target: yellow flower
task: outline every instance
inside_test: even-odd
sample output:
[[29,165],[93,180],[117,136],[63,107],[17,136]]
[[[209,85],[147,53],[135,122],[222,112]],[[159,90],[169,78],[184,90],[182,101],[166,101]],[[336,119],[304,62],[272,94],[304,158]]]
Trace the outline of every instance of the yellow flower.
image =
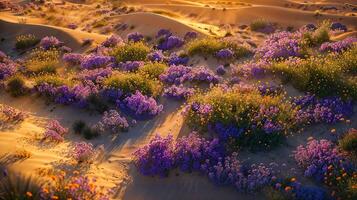
[[331,133],[335,133],[336,131],[336,129],[331,129]]
[[59,199],[59,197],[54,195],[55,196],[50,197],[55,200]]
[[30,192],[26,192],[26,194],[28,197],[32,197],[34,195]]

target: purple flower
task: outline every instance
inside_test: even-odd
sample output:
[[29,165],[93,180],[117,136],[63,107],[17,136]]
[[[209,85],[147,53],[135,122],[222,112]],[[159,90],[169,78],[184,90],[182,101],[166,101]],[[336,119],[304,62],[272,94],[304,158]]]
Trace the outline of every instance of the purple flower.
[[93,54],[91,54],[86,56],[82,59],[81,66],[84,69],[90,69],[104,67],[108,65],[113,60],[112,57],[106,56],[97,55]]
[[105,78],[111,75],[113,71],[112,68],[108,67],[106,68],[101,68],[90,70],[85,69],[83,70],[77,75],[78,79],[83,80],[89,80],[97,83],[102,81]]
[[202,66],[198,66],[198,67],[193,68],[190,74],[189,75],[188,80],[193,81],[203,82],[212,83],[218,83],[220,79],[219,77],[215,75],[213,71],[206,67]]
[[191,31],[190,31],[186,33],[184,37],[185,40],[188,40],[197,38],[198,36],[197,32]]
[[81,64],[81,61],[83,57],[83,55],[78,53],[67,53],[63,55],[63,59],[65,63],[66,63],[70,66],[73,66]]
[[144,39],[144,37],[141,33],[137,32],[133,32],[135,33],[130,33],[127,35],[128,41],[138,42]]
[[191,96],[193,95],[195,90],[193,88],[189,88],[182,86],[184,85],[175,86],[177,85],[173,85],[165,89],[163,95],[167,97],[178,99],[186,99]]
[[63,42],[60,42],[56,37],[52,36],[47,36],[43,38],[42,38],[40,42],[40,46],[44,49],[47,50],[51,48],[57,48],[63,45]]
[[150,61],[155,62],[160,62],[164,60],[165,58],[165,57],[162,52],[161,50],[157,50],[157,51],[152,52],[147,55],[147,57]]
[[139,69],[140,67],[144,65],[144,62],[142,61],[128,61],[124,63],[123,62],[118,64],[120,68],[124,70],[125,71],[135,71]]
[[187,65],[188,61],[189,61],[189,57],[186,55],[178,55],[177,53],[174,53],[170,54],[170,55],[168,59],[168,64],[169,66],[174,65]]
[[115,110],[111,110],[107,111],[109,112],[105,111],[102,118],[100,122],[101,123],[104,125],[104,128],[114,133],[116,133],[122,131],[127,131],[129,127],[129,125],[125,117],[120,116],[120,114]]
[[346,32],[347,30],[347,26],[339,22],[335,22],[331,24],[330,29],[333,30],[340,30]]
[[216,54],[216,57],[220,59],[232,59],[234,55],[234,52],[232,50],[228,49],[223,49],[219,50]]
[[352,47],[357,41],[357,38],[353,37],[349,37],[345,39],[340,41],[334,42],[326,42],[321,45],[319,50],[322,52],[341,52]]
[[163,37],[167,38],[168,37],[172,35],[171,31],[167,29],[160,29],[157,34],[156,37],[156,38]]
[[180,84],[187,80],[188,76],[191,72],[192,68],[181,65],[176,66],[174,65],[170,67],[164,72],[164,73],[159,76],[160,80],[166,83],[171,84]]
[[17,70],[17,68],[15,64],[13,63],[0,63],[0,80],[1,80],[5,79],[15,74]]
[[216,73],[220,75],[224,75],[226,72],[226,70],[223,65],[219,65],[216,69]]
[[181,47],[184,43],[184,41],[183,39],[176,36],[170,36],[166,38],[163,38],[158,45],[158,47],[157,48],[161,50],[170,50],[172,49]]
[[115,46],[123,44],[123,41],[121,37],[117,35],[113,34],[102,43],[102,46],[107,47],[115,47]]

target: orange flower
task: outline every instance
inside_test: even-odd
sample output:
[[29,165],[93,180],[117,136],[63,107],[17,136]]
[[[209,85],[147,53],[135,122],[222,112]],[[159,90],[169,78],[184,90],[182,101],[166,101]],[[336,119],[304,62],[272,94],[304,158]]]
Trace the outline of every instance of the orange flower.
[[55,200],[59,199],[59,197],[54,195],[55,196],[50,197]]
[[26,192],[26,194],[28,197],[32,197],[34,195],[30,192]]
[[296,180],[296,178],[291,178],[291,182],[295,182]]
[[289,186],[286,186],[285,189],[285,191],[289,191],[293,189]]

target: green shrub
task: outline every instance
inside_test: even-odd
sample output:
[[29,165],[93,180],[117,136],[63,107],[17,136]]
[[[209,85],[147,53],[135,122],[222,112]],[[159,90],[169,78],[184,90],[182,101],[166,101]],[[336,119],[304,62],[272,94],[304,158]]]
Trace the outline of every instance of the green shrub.
[[235,58],[240,58],[248,55],[251,53],[250,50],[245,47],[239,45],[235,43],[226,41],[222,41],[212,38],[204,38],[202,39],[198,39],[194,40],[187,44],[187,51],[188,55],[193,56],[193,55],[210,56],[215,56],[215,55],[219,50],[227,48],[231,49],[234,53]]
[[[205,132],[210,125],[214,125],[218,123],[227,126],[233,125],[235,127],[244,130],[244,132],[238,136],[231,139],[228,143],[228,148],[234,151],[242,147],[247,147],[253,150],[264,148],[270,148],[282,142],[282,140],[287,131],[295,126],[294,115],[295,111],[287,101],[281,96],[262,96],[258,91],[254,89],[247,91],[240,88],[234,88],[227,90],[219,87],[215,87],[205,94],[198,94],[189,99],[190,104],[211,105],[211,112],[207,115],[191,109],[187,112],[186,119],[188,124],[194,128]],[[268,108],[275,107],[280,111],[269,118],[274,122],[278,124],[283,128],[280,130],[267,134],[264,129],[262,122],[265,120],[264,116],[256,117],[262,107]]]
[[251,21],[250,28],[252,31],[258,31],[262,29],[263,29],[269,25],[269,22],[265,21],[267,20],[261,19],[257,19],[259,20],[254,20],[252,23]]
[[131,73],[120,73],[112,75],[104,80],[104,86],[108,88],[110,88],[121,89],[124,93],[128,94],[129,93],[135,93],[136,90],[138,90],[142,93],[146,95],[158,96],[161,92],[162,88],[162,86],[159,81],[151,80],[146,77],[139,74]]
[[304,91],[311,92],[321,97],[332,96],[337,95],[346,98],[357,98],[357,85],[355,82],[356,79],[351,75],[355,69],[355,63],[357,58],[357,54],[352,54],[348,51],[340,55],[329,55],[322,57],[311,57],[305,60],[302,60],[296,63],[283,62],[272,64],[271,69],[273,72],[281,76],[285,82],[289,82],[298,89]]
[[57,72],[57,68],[59,64],[59,51],[55,50],[50,50],[46,51],[40,50],[34,50],[30,55],[30,57],[26,62],[25,64],[27,72],[31,74],[37,75],[38,74],[52,74]]
[[357,130],[355,129],[351,129],[343,138],[339,140],[339,145],[341,148],[342,149],[348,152],[355,154],[357,157]]
[[310,31],[304,32],[302,38],[302,42],[303,46],[309,46],[307,47],[318,46],[322,44],[322,43],[330,41],[330,35],[329,31],[330,23],[331,22],[325,21],[324,22],[320,24],[318,28],[314,31]]
[[35,37],[36,36],[32,34],[28,34],[26,35],[20,35],[16,37],[16,40],[15,45],[16,49],[24,49],[35,46],[39,41],[39,39]]
[[74,133],[78,134],[81,134],[85,127],[86,127],[86,123],[85,122],[81,120],[78,120],[73,123],[72,128],[74,132]]
[[150,48],[143,43],[141,42],[138,42],[134,43],[129,43],[123,46],[117,47],[113,50],[112,54],[116,59],[117,62],[138,61],[142,61],[146,60],[147,55],[150,51]]
[[150,63],[146,64],[143,66],[139,68],[139,74],[146,76],[150,78],[156,79],[169,67],[165,64],[161,63],[156,63],[156,62],[154,63]]
[[52,75],[42,75],[44,76],[40,76],[36,77],[35,81],[35,85],[40,85],[44,83],[46,83],[53,86],[59,86],[66,85],[68,84],[67,80],[64,79],[58,76]]
[[25,84],[25,82],[22,76],[16,75],[12,77],[7,81],[7,89],[12,96],[16,97],[24,95],[26,91]]

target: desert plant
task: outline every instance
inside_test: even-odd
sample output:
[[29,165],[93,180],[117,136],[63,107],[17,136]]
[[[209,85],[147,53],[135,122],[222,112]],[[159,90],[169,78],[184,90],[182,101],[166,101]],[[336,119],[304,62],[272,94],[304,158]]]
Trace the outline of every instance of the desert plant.
[[165,64],[161,63],[149,63],[139,68],[139,73],[150,78],[154,78],[155,79],[159,78],[160,75],[165,72],[165,70],[169,67]]
[[153,80],[151,80],[139,74],[127,73],[118,73],[120,74],[115,74],[105,79],[103,83],[105,87],[112,89],[118,89],[122,90],[125,94],[133,93],[137,90],[141,91],[143,94],[156,96],[160,94],[162,89],[162,88],[161,84],[157,81]]
[[32,34],[28,34],[26,35],[20,35],[16,37],[16,41],[15,44],[16,49],[24,49],[35,46],[40,40],[34,35]]
[[59,51],[55,50],[50,50],[46,51],[40,50],[35,50],[30,54],[30,58],[26,61],[25,66],[26,66],[26,70],[28,73],[37,75],[38,74],[52,74],[57,72],[57,68],[59,63]]
[[340,148],[357,156],[357,130],[355,129],[351,129],[344,137],[339,140],[339,144]]
[[19,75],[16,75],[7,80],[7,89],[12,96],[17,97],[25,94],[26,91],[24,78],[23,77]]
[[74,132],[74,133],[78,134],[81,134],[85,127],[86,127],[86,123],[85,122],[81,120],[78,120],[73,123],[72,128]]
[[138,61],[145,61],[148,54],[150,51],[149,47],[147,46],[142,42],[137,42],[135,43],[129,43],[123,46],[117,47],[113,50],[112,54],[116,59],[117,62]]

